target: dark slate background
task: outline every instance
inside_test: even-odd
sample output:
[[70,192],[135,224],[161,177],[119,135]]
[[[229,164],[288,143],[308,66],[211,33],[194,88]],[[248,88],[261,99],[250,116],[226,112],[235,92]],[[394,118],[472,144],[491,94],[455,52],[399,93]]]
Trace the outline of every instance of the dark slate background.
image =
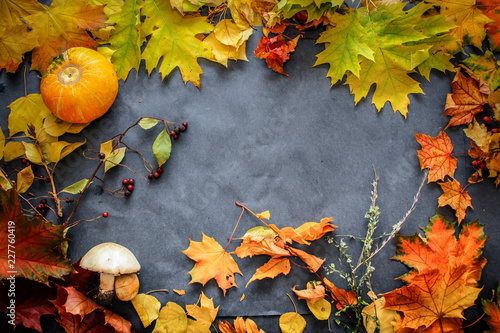
[[[418,144],[413,134],[422,133],[435,136],[447,125],[448,117],[442,115],[454,73],[432,73],[430,82],[418,77],[425,95],[412,95],[407,120],[388,106],[378,113],[369,100],[362,100],[356,106],[347,86],[338,84],[332,87],[326,75],[328,66],[312,67],[318,53],[324,48],[313,40],[302,40],[284,68],[289,77],[275,73],[252,54],[262,33],[256,31],[247,45],[248,61],[230,62],[228,68],[205,60],[199,61],[205,73],[201,79],[201,90],[183,82],[178,69],[163,80],[156,70],[148,76],[143,66],[122,83],[115,103],[106,115],[95,121],[82,132],[88,140],[85,146],[66,158],[58,165],[56,182],[62,188],[92,174],[98,162],[81,157],[83,149],[99,150],[99,145],[125,130],[141,116],[153,116],[180,123],[189,122],[188,130],[173,142],[172,154],[160,179],[148,182],[124,168],[114,168],[105,176],[105,186],[110,189],[120,188],[122,178],[136,178],[135,190],[129,198],[114,198],[103,189],[103,184],[96,180],[85,194],[74,220],[92,218],[108,212],[109,218],[80,223],[67,234],[70,239],[69,257],[75,262],[95,245],[104,242],[115,242],[130,248],[143,267],[140,272],[141,292],[165,288],[171,291],[153,294],[164,304],[170,300],[181,305],[196,303],[201,290],[219,306],[219,318],[226,320],[236,316],[252,317],[265,332],[277,332],[279,315],[294,310],[288,296],[296,284],[300,290],[315,276],[298,267],[293,267],[290,275],[251,283],[245,290],[244,285],[266,258],[236,259],[244,275],[235,278],[239,287],[228,290],[225,298],[212,279],[204,288],[199,284],[189,284],[193,262],[180,252],[189,246],[189,239],[201,241],[203,232],[225,246],[241,212],[234,202],[239,202],[256,212],[271,210],[271,222],[281,227],[298,225],[331,216],[338,227],[336,234],[364,236],[366,232],[364,215],[369,207],[375,169],[380,178],[378,191],[381,220],[377,233],[389,232],[410,207],[423,176],[417,157]],[[484,253],[488,261],[483,271],[480,298],[490,299],[499,279],[498,268],[500,260],[496,253],[500,240],[498,189],[489,181],[468,187],[474,210],[469,209],[464,223],[478,219],[485,224],[485,234],[489,236]],[[403,225],[401,235],[418,233],[438,211],[454,221],[454,212],[448,208],[437,208],[437,200],[442,192],[438,184],[425,184],[415,210]],[[374,259],[373,290],[380,294],[402,286],[396,279],[408,271],[403,264],[389,260],[396,252],[392,242]],[[0,92],[1,128],[7,133],[8,105],[24,94],[24,68],[29,65],[28,58],[15,74],[0,72]],[[160,130],[158,126],[147,131],[137,128],[127,134],[124,142],[143,153],[150,162],[155,161],[150,147]],[[111,305],[115,311],[131,321],[137,332],[150,332],[151,328],[143,328],[130,303],[116,301]],[[327,263],[337,262],[338,254],[333,245],[319,239],[309,249],[310,253],[326,258]],[[464,185],[473,172],[468,155],[458,155],[456,178]],[[327,325],[311,317],[304,302],[293,298],[308,322],[306,332],[327,331]],[[470,146],[461,127],[447,130],[455,147],[454,152],[466,152]],[[148,175],[138,154],[128,152],[123,163],[143,176]],[[37,72],[27,72],[26,87],[28,93],[39,93],[40,79]],[[235,235],[241,236],[260,221],[245,213]],[[476,306],[466,311],[466,326],[481,316],[479,300]],[[61,332],[48,317],[42,319],[46,332]],[[486,329],[483,322],[465,330],[474,333]],[[350,243],[351,253],[356,259],[359,254],[359,243]],[[329,279],[342,287],[346,286],[338,276],[330,275]],[[39,184],[32,191],[48,191],[46,184]],[[172,289],[186,289],[186,296],[177,296]],[[82,136],[69,136],[62,138],[74,142]],[[332,323],[333,332],[343,330]],[[239,244],[236,240],[228,249],[232,250]],[[72,206],[64,206],[67,215]]]

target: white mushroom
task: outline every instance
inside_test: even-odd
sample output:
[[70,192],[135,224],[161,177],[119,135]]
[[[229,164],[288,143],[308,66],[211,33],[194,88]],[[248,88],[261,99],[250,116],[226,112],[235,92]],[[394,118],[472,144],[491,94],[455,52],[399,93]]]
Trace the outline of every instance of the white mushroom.
[[[140,265],[133,253],[123,246],[113,243],[108,242],[97,245],[87,252],[80,262],[80,266],[86,269],[100,273],[100,281],[99,292],[97,296],[98,300],[104,303],[110,302],[115,294],[115,277],[127,274],[134,274],[140,270]],[[137,288],[133,288],[138,290],[138,284]]]

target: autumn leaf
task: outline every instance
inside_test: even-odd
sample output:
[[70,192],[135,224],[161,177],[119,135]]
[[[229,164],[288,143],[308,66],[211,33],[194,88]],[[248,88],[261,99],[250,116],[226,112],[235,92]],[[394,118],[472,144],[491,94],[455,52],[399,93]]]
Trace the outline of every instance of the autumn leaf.
[[276,258],[271,257],[269,261],[262,266],[257,269],[255,273],[247,283],[246,288],[253,281],[257,280],[261,280],[267,278],[274,278],[281,274],[288,275],[291,269],[290,260],[287,258],[280,257]]
[[113,25],[113,29],[108,40],[102,43],[109,43],[109,47],[112,52],[111,60],[117,75],[118,79],[126,80],[131,70],[134,69],[138,72],[141,59],[141,47],[142,41],[140,33],[140,11],[144,5],[144,1],[134,0],[130,0],[122,3],[121,10],[109,16],[107,23]]
[[62,0],[53,0],[50,6],[40,5],[39,11],[28,16],[24,17],[30,27],[38,37],[38,46],[33,49],[31,68],[43,73],[52,59],[71,47],[79,46],[96,49],[97,44],[90,36],[87,32],[106,26],[106,19],[102,6],[95,6],[87,4],[84,0],[76,0],[69,2]]
[[485,28],[487,31],[490,49],[494,52],[500,51],[500,4],[495,0],[477,0],[477,7],[491,20],[490,23],[486,24]]
[[430,0],[429,3],[439,7],[441,15],[445,16],[447,20],[456,24],[456,28],[453,28],[452,35],[458,38],[458,43],[451,49],[449,51],[454,54],[462,50],[462,46],[471,45],[481,48],[482,46],[482,42],[486,36],[486,32],[485,25],[492,22],[478,7],[475,0],[463,0],[459,1],[453,0]]
[[471,76],[467,77],[462,73],[461,68],[458,68],[454,79],[452,83],[453,93],[447,95],[445,110],[443,114],[451,116],[451,118],[447,127],[471,123],[475,115],[483,111],[484,105],[487,104],[488,97],[490,93],[490,89],[486,83],[481,79],[477,79]]
[[289,249],[290,253],[300,258],[307,266],[309,270],[309,271],[313,273],[318,271],[322,266],[324,262],[324,259],[321,259],[313,255],[301,250],[295,248],[289,247]]
[[498,332],[500,329],[500,287],[498,287],[495,293],[495,297],[491,300],[486,300],[482,299],[483,310],[486,316],[485,319],[492,331],[486,331],[489,333]]
[[360,64],[360,56],[373,61],[375,60],[373,56],[374,52],[365,41],[368,33],[360,21],[360,12],[356,10],[349,10],[344,14],[335,13],[332,18],[336,25],[331,29],[329,29],[322,33],[316,43],[326,43],[325,50],[318,54],[315,66],[323,64],[329,64],[329,69],[326,77],[331,77],[331,86],[343,79],[344,75],[349,72],[358,77],[361,69]]
[[438,198],[439,207],[443,207],[447,205],[456,211],[456,215],[459,225],[465,217],[466,211],[468,207],[473,208],[471,204],[471,198],[468,193],[468,192],[463,189],[461,185],[457,180],[453,179],[453,180],[443,183],[439,183],[444,193]]
[[154,332],[158,333],[177,332],[186,332],[188,324],[188,319],[186,314],[184,310],[177,304],[173,302],[169,302],[160,310],[158,320],[157,318]]
[[50,111],[46,106],[40,94],[31,94],[17,99],[8,106],[11,110],[8,117],[9,138],[20,132],[22,132],[29,136],[29,131],[28,129],[30,125],[34,126],[35,131],[43,128],[44,119],[52,113]]
[[324,298],[326,295],[326,291],[324,286],[320,284],[314,284],[313,287],[309,287],[310,282],[309,284],[308,282],[308,286],[306,289],[300,290],[296,290],[297,285],[296,287],[295,285],[292,289],[297,296],[298,296],[299,300],[302,299],[306,300],[312,304],[313,304],[319,300]]
[[284,62],[286,62],[290,57],[290,53],[295,51],[299,36],[287,42],[282,34],[276,36],[271,38],[266,36],[261,37],[258,45],[254,53],[257,58],[266,59],[267,66],[277,72],[284,75],[288,76],[283,69]]
[[215,308],[213,303],[213,299],[209,299],[202,291],[198,304],[186,305],[187,314],[193,318],[205,328],[209,330],[212,324],[216,319],[219,307]]
[[[30,51],[34,48],[38,46],[38,38],[34,32],[28,28],[28,26],[24,24],[19,24],[15,26],[0,26],[0,69],[5,68],[7,72],[14,73],[22,62],[24,57],[24,54]],[[0,15],[4,15],[4,11],[0,11]]]
[[136,295],[131,301],[131,302],[137,313],[144,327],[148,327],[152,322],[158,318],[161,306],[160,302],[153,296],[141,293]]
[[202,233],[203,237],[202,242],[198,242],[190,240],[190,244],[187,250],[181,252],[196,262],[195,267],[188,273],[191,275],[192,279],[190,283],[196,282],[205,285],[211,278],[215,279],[218,285],[223,291],[225,295],[227,289],[237,286],[235,282],[234,274],[242,274],[239,269],[237,264],[229,253],[218,244],[214,238],[209,237]]
[[158,135],[155,140],[152,147],[154,155],[159,167],[160,167],[169,159],[171,151],[171,141],[169,133],[167,133],[166,129],[163,129]]
[[259,329],[255,322],[248,318],[245,320],[241,317],[238,316],[234,321],[234,328],[230,323],[226,321],[220,321],[218,326],[219,330],[223,333],[264,333],[264,331]]
[[304,318],[300,314],[296,312],[289,312],[280,316],[279,323],[280,328],[282,333],[300,333],[304,331],[306,327],[306,322]]
[[447,176],[453,177],[457,166],[457,159],[452,155],[453,147],[451,140],[445,132],[442,129],[437,137],[433,137],[423,134],[415,134],[416,139],[422,147],[422,149],[417,151],[421,169],[429,168],[428,182],[434,182],[439,180],[443,180]]
[[350,305],[357,305],[357,294],[353,290],[347,291],[343,289],[337,287],[330,281],[325,277],[322,280],[322,281],[327,289],[330,293],[334,301],[337,303],[336,306],[339,311]]
[[[63,257],[54,251],[54,248],[61,244],[65,239],[63,236],[64,227],[61,225],[55,226],[39,217],[35,217],[30,220],[23,214],[21,204],[16,192],[13,188],[7,191],[0,189],[0,223],[6,232],[2,233],[0,241],[0,280],[13,276],[23,277],[40,282],[47,283],[49,276],[60,278],[64,275],[74,271],[68,259]],[[8,256],[15,249],[15,261],[9,260],[13,258]],[[13,238],[15,241],[8,241]],[[15,248],[11,246],[15,244]]]
[[373,302],[363,308],[362,312],[363,320],[363,324],[367,332],[368,333],[373,333],[377,332],[382,333],[394,333],[396,332],[393,324],[396,320],[398,316],[397,312],[393,310],[383,308],[385,301],[383,297],[373,301]]
[[469,58],[465,59],[462,61],[471,71],[485,82],[489,87],[491,91],[495,91],[500,85],[500,74],[498,70],[497,63],[496,59],[494,55],[490,50],[486,50],[486,52],[482,55],[471,54]]
[[452,329],[458,329],[462,327],[463,310],[473,305],[481,289],[477,285],[486,261],[482,256],[482,252],[486,239],[482,226],[477,221],[463,226],[458,239],[455,236],[454,224],[450,223],[441,215],[437,214],[430,221],[429,225],[423,229],[426,237],[416,234],[412,236],[398,236],[396,244],[397,248],[395,259],[410,267],[410,272],[400,277],[408,285],[385,294],[385,308],[403,312],[403,318],[398,324],[397,329],[411,329],[415,330],[423,327],[429,329],[442,325]]
[[268,255],[274,258],[286,256],[290,255],[289,251],[272,239],[266,237],[254,235],[250,235],[245,237],[239,247],[235,249],[234,253],[240,258],[249,257],[253,257],[253,255]]
[[21,194],[27,191],[32,184],[34,180],[34,176],[33,171],[31,165],[30,166],[23,168],[17,175],[16,187],[17,192]]
[[149,36],[150,38],[142,54],[142,59],[144,59],[148,73],[158,66],[159,60],[164,57],[158,70],[164,79],[173,70],[178,67],[181,73],[184,83],[191,82],[200,89],[200,76],[203,72],[197,61],[198,58],[212,59],[213,55],[208,45],[196,38],[196,34],[203,34],[211,32],[214,28],[205,18],[199,15],[190,15],[183,16],[178,11],[173,10],[168,0],[146,0],[142,14],[146,17],[141,26],[141,35],[145,37]]
[[317,222],[307,222],[295,229],[289,227],[285,227],[281,229],[285,236],[285,241],[290,243],[295,242],[302,244],[310,245],[310,242],[322,238],[326,233],[334,231],[338,227],[330,223],[334,220],[334,219],[330,217],[321,219],[319,223]]

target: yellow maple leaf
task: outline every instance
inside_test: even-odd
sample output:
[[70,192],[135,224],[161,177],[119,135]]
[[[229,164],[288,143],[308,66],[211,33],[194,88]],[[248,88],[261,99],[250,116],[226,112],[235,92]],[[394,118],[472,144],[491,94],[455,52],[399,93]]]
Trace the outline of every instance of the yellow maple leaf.
[[223,291],[225,296],[226,290],[232,287],[237,287],[234,274],[242,274],[239,269],[237,264],[229,253],[217,243],[214,238],[209,237],[202,233],[203,237],[202,242],[197,242],[190,239],[190,244],[187,250],[181,252],[196,262],[193,269],[188,273],[191,275],[192,279],[190,283],[200,283],[204,286],[211,278],[215,279],[218,285]]
[[186,308],[188,315],[196,319],[201,325],[207,329],[209,329],[216,318],[218,312],[219,306],[215,308],[213,303],[213,299],[209,299],[202,291],[198,304],[186,305]]
[[467,208],[473,208],[471,204],[471,198],[468,193],[468,192],[463,189],[461,185],[457,180],[453,179],[453,180],[443,183],[439,183],[444,193],[438,198],[439,207],[443,207],[447,205],[456,211],[456,216],[460,224],[465,217]]
[[71,1],[59,0],[54,0],[50,6],[41,5],[41,10],[24,18],[28,23],[38,37],[38,41],[39,45],[33,49],[32,62],[31,68],[43,72],[52,60],[52,59],[71,47],[81,46],[91,48],[96,48],[97,44],[90,36],[87,31],[91,31],[106,26],[106,19],[102,6],[95,6],[87,4],[84,0],[75,0]]
[[5,68],[7,72],[15,72],[22,61],[25,53],[31,51],[34,47],[38,46],[38,38],[34,32],[29,30],[27,25],[20,24],[20,25],[9,27],[0,26],[0,69]]

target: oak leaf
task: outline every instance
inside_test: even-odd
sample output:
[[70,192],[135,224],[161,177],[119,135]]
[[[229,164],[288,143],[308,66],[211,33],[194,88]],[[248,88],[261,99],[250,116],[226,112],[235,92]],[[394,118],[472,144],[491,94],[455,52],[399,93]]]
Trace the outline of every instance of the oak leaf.
[[40,4],[40,10],[24,18],[28,23],[29,27],[37,34],[39,46],[33,48],[31,68],[39,71],[43,73],[52,59],[71,47],[79,46],[96,49],[97,44],[87,32],[106,26],[106,17],[103,11],[103,7],[90,5],[83,0],[76,0],[69,2],[62,0],[55,0],[48,6]]
[[290,53],[295,51],[295,48],[300,37],[298,36],[292,40],[286,41],[282,34],[276,36],[271,38],[266,36],[261,37],[258,45],[254,52],[257,58],[266,59],[266,63],[268,67],[281,74],[288,76],[284,71],[283,66],[286,61],[290,58]]
[[415,134],[416,139],[423,148],[417,151],[421,169],[429,168],[428,182],[434,182],[439,180],[443,180],[447,176],[453,177],[457,166],[457,159],[452,155],[453,147],[451,140],[445,132],[442,129],[437,137],[433,137],[423,134]]
[[489,87],[483,79],[470,76],[466,77],[462,72],[461,68],[458,68],[454,79],[452,83],[453,93],[447,95],[445,110],[443,114],[451,116],[451,118],[447,127],[471,123],[475,115],[483,111],[484,105],[486,104],[491,91]]
[[457,180],[453,179],[453,180],[443,183],[439,183],[444,193],[439,197],[438,201],[439,207],[443,207],[447,205],[455,210],[457,218],[459,225],[465,217],[467,208],[473,208],[471,202],[471,198],[466,190],[463,189],[461,185]]
[[[40,282],[47,283],[49,276],[60,278],[64,275],[74,271],[68,259],[55,252],[54,248],[61,244],[65,239],[63,235],[65,228],[61,225],[55,226],[39,217],[29,218],[23,214],[22,207],[16,191],[13,189],[6,191],[2,188],[0,191],[0,222],[3,232],[0,239],[0,280],[9,277],[13,274],[18,277],[23,277]],[[8,256],[15,249],[15,261],[9,260],[13,258]],[[9,235],[15,235],[14,241],[10,241]],[[11,248],[13,244],[15,248]]]
[[141,14],[145,16],[145,19],[141,26],[141,35],[150,38],[142,54],[142,59],[144,59],[148,73],[158,66],[159,61],[163,57],[161,64],[158,69],[163,79],[176,68],[178,67],[182,76],[184,83],[191,82],[200,89],[200,76],[203,72],[197,61],[198,58],[212,59],[213,55],[209,45],[198,39],[196,35],[209,33],[214,29],[213,25],[207,22],[206,18],[196,14],[184,16],[172,8],[168,0],[147,0],[144,5],[144,10]]
[[202,233],[203,237],[202,242],[197,242],[190,239],[190,243],[189,248],[181,252],[196,262],[193,269],[189,273],[193,279],[189,283],[200,283],[204,286],[211,278],[215,279],[218,285],[223,291],[225,295],[227,289],[237,286],[235,282],[235,274],[242,274],[239,269],[237,264],[229,253],[216,242],[214,238],[209,237]]

